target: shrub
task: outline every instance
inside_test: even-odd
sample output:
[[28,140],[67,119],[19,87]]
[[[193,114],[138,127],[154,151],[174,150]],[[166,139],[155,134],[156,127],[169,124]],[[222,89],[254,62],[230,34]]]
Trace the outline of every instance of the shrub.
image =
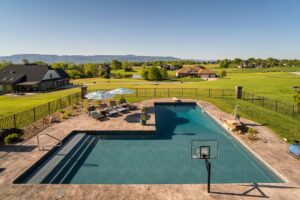
[[219,76],[222,78],[226,77],[227,73],[226,70],[221,70]]
[[148,112],[148,108],[146,107],[142,107],[141,111],[142,109],[142,113],[147,113]]
[[247,136],[249,140],[253,141],[257,141],[259,138],[257,135],[257,131],[255,129],[251,128],[249,128],[247,132]]
[[70,110],[68,110],[65,112],[65,116],[69,117],[72,116],[72,111]]
[[10,134],[4,138],[4,143],[7,144],[12,144],[18,141],[19,137],[19,135],[15,133],[11,133],[13,134]]

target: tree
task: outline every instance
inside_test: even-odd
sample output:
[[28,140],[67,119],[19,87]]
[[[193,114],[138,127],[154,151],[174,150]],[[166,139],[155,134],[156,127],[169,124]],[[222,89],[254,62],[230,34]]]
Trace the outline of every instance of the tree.
[[228,68],[230,64],[230,61],[227,59],[223,60],[220,62],[220,68]]
[[148,75],[149,71],[145,66],[142,71],[141,75],[143,79],[148,80]]
[[153,66],[149,68],[148,79],[154,81],[162,80],[162,78],[159,68]]
[[46,63],[42,61],[35,61],[31,63],[34,63],[32,64],[41,65],[46,65]]
[[29,61],[26,59],[22,59],[22,63],[25,64],[29,64]]
[[122,62],[122,67],[125,72],[133,71],[133,69],[131,65],[132,64],[127,61],[123,61],[125,62]]
[[226,70],[221,70],[220,73],[220,77],[222,78],[226,77],[227,73]]
[[255,65],[256,63],[256,62],[255,58],[248,58],[248,60],[247,60],[250,64]]
[[162,80],[168,79],[168,73],[166,69],[162,69],[160,70],[161,72],[161,76]]
[[104,78],[109,79],[111,76],[111,69],[109,65],[108,64],[104,64],[100,66],[100,76]]
[[119,61],[115,59],[113,61],[112,59],[111,67],[113,70],[117,70],[122,69],[122,63]]
[[93,78],[98,76],[98,71],[99,73],[98,66],[96,64],[88,63],[84,65],[84,70],[85,74],[89,77],[93,77]]
[[233,61],[234,64],[237,65],[241,65],[243,61],[241,61],[243,60],[239,58],[235,58]]
[[0,63],[0,69],[12,64],[10,61],[3,61],[1,62]]

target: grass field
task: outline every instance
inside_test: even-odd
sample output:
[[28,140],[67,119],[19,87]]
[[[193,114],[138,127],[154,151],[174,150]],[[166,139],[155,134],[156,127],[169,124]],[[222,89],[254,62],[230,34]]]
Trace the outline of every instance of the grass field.
[[[87,84],[91,90],[123,87],[134,88],[206,88],[213,88],[232,89],[237,85],[243,86],[245,91],[277,99],[286,102],[293,103],[293,91],[292,87],[300,84],[300,76],[285,72],[278,72],[262,73],[256,72],[254,73],[228,73],[228,77],[214,81],[204,81],[201,79],[197,79],[197,82],[178,82],[169,81],[155,82],[133,79],[109,79],[109,80],[100,78],[88,79],[82,79],[71,81],[76,84]],[[5,96],[0,96],[0,116],[8,115],[17,112],[51,101],[79,90],[77,87],[73,89],[63,90],[46,93],[35,94],[30,96],[21,96],[17,97]],[[193,81],[195,78],[189,78]]]
[[[190,80],[185,82],[173,81],[152,82],[148,81],[133,79],[111,79],[109,80],[100,78],[90,79],[81,79],[71,81],[75,84],[87,84],[89,88],[93,90],[102,89],[106,89],[123,87],[132,88],[201,88],[205,89],[209,88],[214,89],[234,89],[235,86],[239,85],[243,86],[244,91],[280,100],[289,103],[293,103],[293,91],[292,86],[300,86],[300,76],[295,75],[288,72],[269,72],[245,71],[238,73],[236,71],[229,71],[227,77],[216,81]],[[218,106],[222,109],[228,112],[232,112],[233,106],[238,103],[241,107],[242,116],[266,125],[270,127],[282,137],[285,136],[290,139],[299,138],[300,128],[299,121],[297,120],[260,107],[244,101],[235,102],[238,100],[218,99],[207,99]],[[36,94],[29,96],[21,96],[17,97],[9,96],[0,96],[0,117],[19,112],[33,107],[59,98],[80,90],[78,88],[74,88],[72,89],[62,90],[53,92]],[[132,99],[134,101],[141,99]]]

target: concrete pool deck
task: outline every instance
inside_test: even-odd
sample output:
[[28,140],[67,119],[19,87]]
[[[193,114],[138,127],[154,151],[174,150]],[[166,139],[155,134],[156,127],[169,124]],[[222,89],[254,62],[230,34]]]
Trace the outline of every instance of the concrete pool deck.
[[[36,137],[34,137],[18,147],[11,147],[0,148],[0,151],[13,151],[0,159],[0,199],[256,199],[260,198],[281,199],[300,199],[300,161],[287,154],[288,145],[268,128],[259,125],[249,120],[243,119],[241,120],[250,126],[254,126],[259,132],[259,137],[264,140],[253,143],[243,140],[254,152],[288,180],[288,183],[272,184],[216,184],[212,185],[212,194],[206,194],[206,184],[196,184],[190,185],[186,184],[154,185],[107,185],[103,184],[99,185],[50,185],[12,184],[12,181],[24,172],[24,171],[42,157],[48,151],[38,151],[37,146]],[[147,126],[142,126],[138,123],[140,110],[106,121],[100,122],[88,117],[86,114],[78,116],[54,125],[42,131],[40,134],[46,133],[61,139],[74,130],[155,130],[155,121],[154,112],[150,111],[149,122]],[[198,101],[199,105],[216,119],[232,119],[231,115],[223,112],[213,105],[202,101]],[[153,108],[154,101],[158,102],[171,101],[171,99],[157,99],[144,101],[136,104],[140,107],[145,106]],[[42,145],[52,145],[57,142],[45,136],[42,140]],[[183,100],[186,101],[196,101],[194,100]]]

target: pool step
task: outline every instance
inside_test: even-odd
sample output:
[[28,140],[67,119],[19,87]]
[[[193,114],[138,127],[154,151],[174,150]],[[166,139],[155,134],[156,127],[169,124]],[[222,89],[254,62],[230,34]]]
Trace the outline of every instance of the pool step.
[[76,149],[76,146],[80,145],[83,141],[85,141],[88,136],[84,133],[80,133],[71,137],[68,142],[64,145],[56,152],[43,163],[40,167],[36,169],[32,176],[28,178],[27,183],[43,183],[44,181],[55,168],[60,165],[60,163]]
[[75,153],[69,156],[65,163],[64,161],[63,163],[64,164],[59,167],[61,168],[57,170],[55,176],[51,179],[53,180],[47,180],[47,183],[56,184],[64,183],[68,183],[71,179],[76,172],[79,168],[89,152],[90,148],[94,147],[93,146],[92,144],[96,141],[95,137],[89,135],[89,136],[86,137],[84,142],[79,146],[78,147]]

